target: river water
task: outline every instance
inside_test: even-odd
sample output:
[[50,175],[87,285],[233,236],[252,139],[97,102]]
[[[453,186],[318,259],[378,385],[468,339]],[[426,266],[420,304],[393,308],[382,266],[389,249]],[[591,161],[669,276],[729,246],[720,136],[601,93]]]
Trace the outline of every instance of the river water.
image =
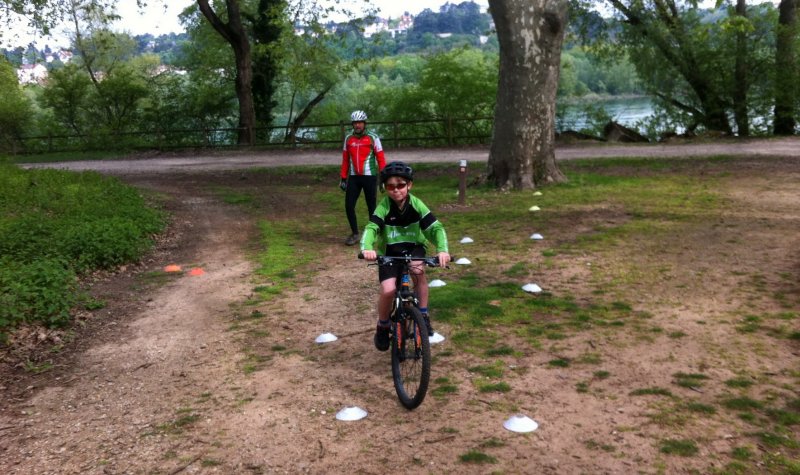
[[619,98],[604,100],[588,101],[560,106],[556,122],[556,129],[560,132],[567,130],[579,131],[583,129],[589,129],[594,125],[598,125],[601,129],[605,124],[603,120],[598,124],[593,124],[592,115],[586,112],[586,107],[589,106],[595,109],[601,109],[614,121],[627,127],[636,128],[637,123],[653,115],[653,108],[651,99],[647,97],[637,97],[635,98]]

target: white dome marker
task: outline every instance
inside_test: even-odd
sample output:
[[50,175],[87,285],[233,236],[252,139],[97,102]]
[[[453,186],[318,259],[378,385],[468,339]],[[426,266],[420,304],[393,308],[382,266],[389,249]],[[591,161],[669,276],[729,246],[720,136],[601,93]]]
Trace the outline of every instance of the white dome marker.
[[461,239],[460,243],[464,244],[468,243],[472,243],[475,241],[471,238],[469,237],[465,237]]
[[445,339],[445,337],[437,332],[434,332],[434,335],[429,337],[429,342],[432,344],[437,344],[443,342]]
[[516,414],[504,422],[503,427],[512,432],[524,433],[533,432],[538,428],[538,424],[530,418],[521,414]]
[[533,283],[530,283],[523,286],[522,289],[527,292],[532,293],[537,293],[542,292],[542,290],[537,284]]
[[338,339],[334,334],[330,333],[321,333],[315,340],[316,343],[327,343],[332,342],[338,340]]
[[336,420],[347,421],[356,421],[362,419],[367,416],[367,412],[359,407],[353,406],[351,407],[346,407],[339,411],[336,415]]
[[529,211],[533,212],[540,211],[540,207],[538,206],[533,206],[529,208]]
[[530,236],[530,239],[535,240],[540,240],[544,239],[542,235],[537,233],[535,233]]
[[435,279],[430,282],[429,283],[429,287],[442,287],[446,285],[447,284],[443,281],[439,279]]
[[469,259],[462,257],[455,261],[455,264],[462,265],[467,265],[471,264],[471,261]]

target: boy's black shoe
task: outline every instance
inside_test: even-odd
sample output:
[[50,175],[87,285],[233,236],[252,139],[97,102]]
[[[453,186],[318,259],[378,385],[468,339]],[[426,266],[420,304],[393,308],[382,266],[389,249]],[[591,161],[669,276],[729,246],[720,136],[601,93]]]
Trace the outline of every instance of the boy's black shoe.
[[346,238],[345,243],[348,247],[354,245],[359,242],[360,237],[359,234],[355,233]]
[[388,351],[390,344],[390,327],[378,324],[376,330],[374,337],[374,344],[376,348],[380,351]]
[[431,325],[430,319],[428,315],[427,314],[423,314],[423,318],[425,322],[428,332],[428,336],[431,337],[434,335],[434,331]]

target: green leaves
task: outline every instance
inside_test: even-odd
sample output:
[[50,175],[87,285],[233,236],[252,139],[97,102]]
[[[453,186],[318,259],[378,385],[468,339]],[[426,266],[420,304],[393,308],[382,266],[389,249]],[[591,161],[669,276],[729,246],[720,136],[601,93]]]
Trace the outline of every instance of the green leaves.
[[0,166],[0,296],[0,332],[21,322],[41,322],[47,325],[62,325],[70,318],[70,309],[79,301],[78,275],[99,268],[110,268],[136,260],[151,246],[150,237],[161,230],[164,224],[162,213],[148,207],[135,189],[122,185],[119,181],[93,173],[73,173],[55,170],[23,170],[10,166]]

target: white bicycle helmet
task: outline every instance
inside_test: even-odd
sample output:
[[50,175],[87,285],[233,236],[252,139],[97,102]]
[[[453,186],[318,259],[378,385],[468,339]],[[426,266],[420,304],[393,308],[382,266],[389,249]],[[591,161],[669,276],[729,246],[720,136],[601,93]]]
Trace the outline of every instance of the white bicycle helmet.
[[360,121],[366,122],[367,120],[367,114],[363,111],[361,110],[357,110],[351,113],[351,122],[362,122]]

